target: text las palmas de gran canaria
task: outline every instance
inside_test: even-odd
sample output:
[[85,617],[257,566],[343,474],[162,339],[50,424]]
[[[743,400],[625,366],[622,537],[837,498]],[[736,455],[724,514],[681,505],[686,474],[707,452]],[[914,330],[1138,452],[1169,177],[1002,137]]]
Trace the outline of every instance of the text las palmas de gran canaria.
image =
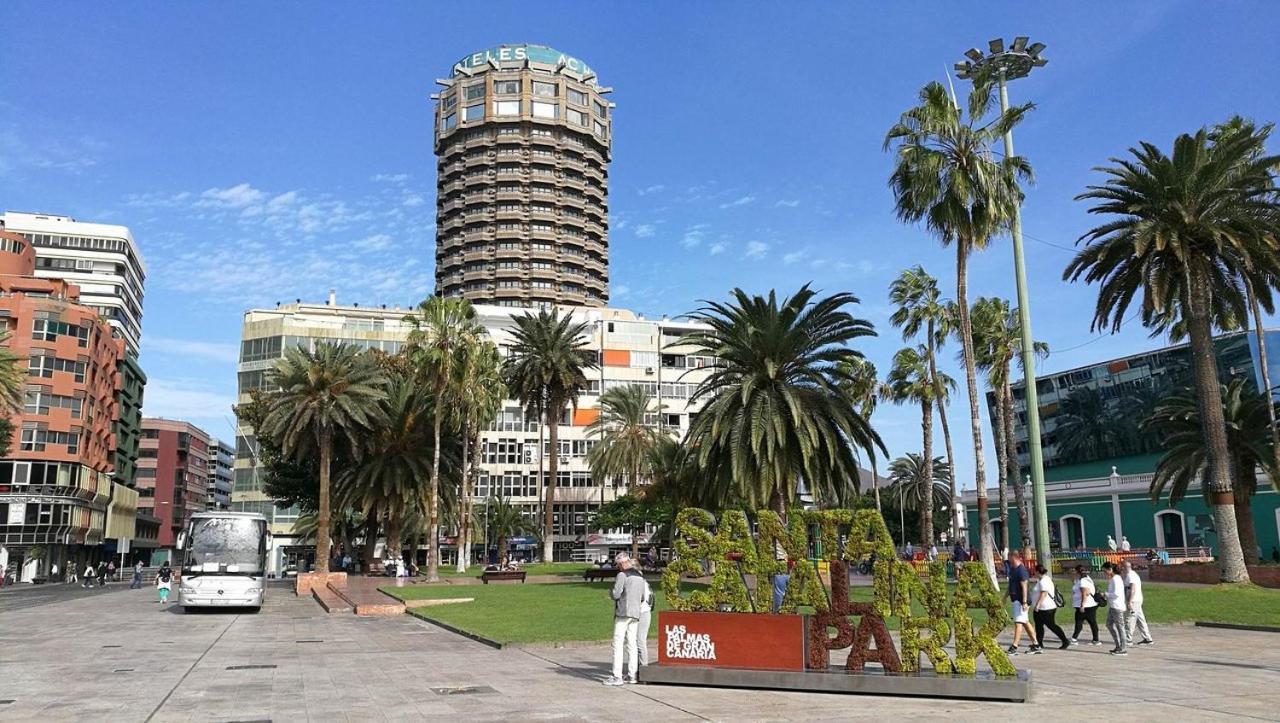
[[[808,667],[827,670],[830,651],[852,647],[846,667],[859,672],[867,662],[877,662],[888,672],[918,671],[922,653],[938,673],[976,673],[977,658],[982,655],[996,675],[1018,674],[995,638],[1010,621],[1001,598],[980,561],[957,564],[955,590],[948,595],[944,562],[915,565],[897,559],[890,535],[881,516],[874,510],[793,511],[786,526],[774,511],[759,511],[757,518],[758,535],[753,538],[743,511],[725,511],[718,522],[707,510],[686,507],[676,518],[675,560],[665,569],[661,587],[672,608],[679,611],[730,611],[744,613],[769,613],[772,599],[772,576],[788,572],[788,564],[774,552],[781,549],[794,564],[779,612],[794,613],[799,605],[815,609],[808,623]],[[875,553],[874,594],[872,602],[850,602],[847,565]],[[814,565],[808,558],[810,529],[816,530],[820,550],[830,565],[832,586],[829,598]],[[681,595],[678,584],[682,575],[704,575],[703,561],[715,564],[710,587]],[[901,656],[894,647],[884,620],[892,615],[900,621]],[[976,628],[970,610],[985,610],[987,620]],[[953,660],[944,648],[954,636],[956,654]],[[744,576],[754,574],[756,591],[749,590]],[[848,530],[847,540],[841,550],[840,530]],[[913,611],[913,601],[924,611],[922,615]]]

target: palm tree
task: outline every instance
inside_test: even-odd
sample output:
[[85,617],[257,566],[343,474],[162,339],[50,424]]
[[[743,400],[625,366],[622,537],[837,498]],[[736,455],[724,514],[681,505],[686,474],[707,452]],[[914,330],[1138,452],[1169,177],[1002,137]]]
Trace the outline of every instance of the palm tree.
[[[1270,396],[1254,392],[1245,379],[1233,379],[1221,389],[1228,444],[1232,456],[1231,467],[1234,478],[1235,514],[1245,558],[1249,564],[1257,564],[1257,542],[1250,499],[1257,489],[1256,469],[1260,466],[1273,481],[1278,478],[1270,443],[1268,407]],[[1151,500],[1156,503],[1167,493],[1170,506],[1176,506],[1196,483],[1207,480],[1208,446],[1203,435],[1197,399],[1187,389],[1183,394],[1167,398],[1142,425],[1153,429],[1162,437],[1165,453],[1157,465],[1150,487]]]
[[[954,478],[954,454],[946,410],[949,394],[939,378],[936,361],[937,351],[951,333],[955,315],[953,305],[942,299],[936,279],[929,275],[920,265],[902,271],[890,287],[890,301],[899,307],[889,319],[892,324],[902,329],[903,341],[910,341],[924,329],[929,368],[935,391],[935,402],[943,433],[948,463],[950,492],[952,497],[956,497],[956,484]],[[956,511],[952,509],[949,515],[951,537],[956,538],[959,528]]]
[[722,497],[733,496],[753,506],[765,505],[783,516],[792,502],[801,479],[819,504],[843,504],[859,491],[856,450],[885,449],[880,437],[841,392],[841,385],[853,383],[849,369],[862,355],[847,344],[875,333],[870,322],[855,318],[845,309],[859,300],[846,292],[817,299],[807,284],[793,295],[780,301],[772,290],[766,298],[734,289],[729,303],[710,302],[689,316],[707,328],[685,337],[685,343],[716,360],[711,372],[699,385],[689,402],[708,401],[691,425],[687,439],[699,468]]
[[[975,358],[978,368],[987,372],[987,380],[995,401],[992,410],[995,444],[1000,471],[998,475],[1002,528],[1002,550],[1009,547],[1008,533],[1007,482],[1012,484],[1018,513],[1021,549],[1029,553],[1031,542],[1031,519],[1018,457],[1015,433],[1012,381],[1012,369],[1015,358],[1021,366],[1021,322],[1018,310],[1003,299],[981,297],[974,302],[971,314],[974,338]],[[1048,345],[1042,342],[1033,342],[1033,350],[1042,357],[1048,354]]]
[[271,395],[263,423],[263,433],[272,436],[286,455],[302,461],[319,451],[319,501],[316,518],[316,572],[328,573],[330,542],[330,475],[335,437],[356,450],[363,447],[364,439],[383,417],[381,403],[385,398],[386,377],[370,356],[351,345],[322,342],[311,352],[298,347],[288,349],[269,374],[269,383],[280,390]]
[[504,499],[491,497],[487,503],[486,517],[487,521],[487,536],[496,539],[499,558],[499,565],[505,566],[508,557],[507,553],[508,541],[511,537],[519,536],[531,530],[533,526],[518,508],[511,505]]
[[[952,498],[950,492],[948,463],[939,456],[930,461],[918,453],[908,453],[893,460],[889,466],[889,478],[893,482],[891,499],[898,500],[905,510],[918,510],[923,518],[925,509],[944,508],[950,506]],[[925,550],[930,542],[926,541]]]
[[920,104],[904,113],[886,135],[885,148],[895,147],[896,165],[890,179],[898,218],[910,223],[922,223],[945,245],[953,245],[956,253],[956,320],[966,378],[975,468],[981,558],[993,577],[995,573],[986,489],[986,473],[967,287],[967,263],[972,252],[984,249],[992,236],[1008,228],[1021,196],[1018,179],[1030,177],[1030,168],[1024,158],[1014,156],[996,160],[990,148],[1023,118],[1032,105],[1015,106],[987,121],[992,107],[991,86],[986,83],[975,84],[968,97],[967,117],[936,81],[920,91]]
[[543,512],[542,557],[544,562],[554,562],[554,507],[558,470],[558,430],[561,418],[568,406],[576,408],[578,398],[588,387],[585,371],[598,365],[594,353],[587,348],[588,324],[574,321],[571,315],[560,316],[558,311],[542,309],[536,315],[528,313],[513,318],[512,344],[505,368],[504,376],[508,389],[524,406],[529,415],[544,420],[548,425],[550,453]]
[[1113,454],[1122,440],[1120,425],[1098,388],[1082,387],[1074,390],[1062,401],[1058,418],[1057,436],[1059,453],[1074,462],[1089,461]]
[[[457,378],[452,387],[454,391],[450,404],[456,405],[463,420],[465,439],[463,444],[462,487],[458,495],[459,515],[457,572],[465,572],[471,560],[472,525],[467,522],[474,518],[473,493],[475,478],[479,471],[482,448],[481,431],[494,421],[506,396],[506,387],[502,380],[502,364],[496,344],[477,335],[461,348],[456,370]],[[470,454],[466,453],[469,444]]]
[[[909,347],[898,350],[893,359],[893,364],[885,383],[886,395],[896,403],[915,403],[920,405],[922,418],[922,432],[923,454],[920,458],[922,479],[933,479],[935,474],[933,466],[932,417],[938,383],[944,388],[954,388],[954,381],[945,375],[935,376],[930,367],[927,346],[921,345],[915,348]],[[922,541],[926,546],[933,543],[933,505],[920,505]],[[948,477],[940,477],[945,483]],[[945,472],[950,473],[949,465]]]
[[643,473],[651,460],[662,434],[645,422],[653,399],[638,383],[607,389],[599,398],[600,416],[586,428],[587,435],[597,437],[599,441],[586,455],[593,477],[603,485],[606,479],[623,479],[633,493],[637,490]]
[[[877,404],[880,387],[878,375],[875,365],[864,357],[841,363],[844,372],[848,373],[848,381],[839,385],[847,398],[869,424]],[[877,460],[874,447],[868,453],[873,488],[877,511],[882,512]]]
[[0,414],[16,412],[23,408],[25,397],[25,389],[28,377],[26,366],[26,358],[14,354],[9,344],[11,332],[0,332]]
[[1211,139],[1207,129],[1177,137],[1170,156],[1148,142],[1130,150],[1131,159],[1113,159],[1114,166],[1100,169],[1108,177],[1103,185],[1093,186],[1076,198],[1095,201],[1089,212],[1113,217],[1081,237],[1087,244],[1063,272],[1066,279],[1101,283],[1092,328],[1119,328],[1134,297],[1142,293],[1141,317],[1144,325],[1155,326],[1176,313],[1184,320],[1190,343],[1196,393],[1207,445],[1207,496],[1218,532],[1220,577],[1225,583],[1249,581],[1233,509],[1235,499],[1230,470],[1231,458],[1220,399],[1218,369],[1213,344],[1213,323],[1221,308],[1230,308],[1234,317],[1243,319],[1247,305],[1240,275],[1250,269],[1274,266],[1275,245],[1269,220],[1274,214],[1273,193],[1268,189],[1271,171],[1280,160],[1258,155],[1253,137],[1234,133]]
[[441,429],[444,421],[445,397],[450,383],[454,377],[454,367],[460,350],[483,332],[475,320],[475,312],[468,300],[457,297],[437,297],[433,296],[420,303],[416,313],[405,316],[405,321],[412,326],[408,339],[408,354],[423,379],[428,383],[433,395],[433,408],[440,412],[433,416],[433,434],[434,454],[425,504],[428,521],[428,549],[426,582],[438,581],[439,547],[439,521]]

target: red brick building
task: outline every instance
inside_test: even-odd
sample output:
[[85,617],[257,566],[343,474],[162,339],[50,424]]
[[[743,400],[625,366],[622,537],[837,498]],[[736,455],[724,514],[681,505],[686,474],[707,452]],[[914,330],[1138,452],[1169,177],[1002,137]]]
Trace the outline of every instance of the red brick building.
[[185,421],[143,417],[137,476],[140,511],[160,518],[159,543],[160,548],[173,548],[178,534],[194,512],[203,511],[206,506],[209,477],[210,436],[202,430]]
[[118,412],[116,394],[122,384],[117,365],[124,354],[124,345],[97,311],[80,303],[79,288],[62,280],[35,278],[35,254],[29,243],[19,235],[0,231],[0,326],[8,335],[3,344],[18,357],[26,377],[23,408],[9,415],[15,429],[9,454],[0,461],[0,547],[10,563],[22,565],[22,578],[46,575],[55,563],[64,571],[68,561],[78,565],[101,554],[99,547],[106,539],[133,538],[137,493],[113,480],[115,443],[112,427]]

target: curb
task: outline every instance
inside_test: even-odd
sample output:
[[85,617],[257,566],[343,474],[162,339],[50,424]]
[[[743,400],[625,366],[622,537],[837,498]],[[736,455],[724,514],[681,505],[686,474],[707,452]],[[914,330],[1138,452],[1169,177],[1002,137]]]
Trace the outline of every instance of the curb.
[[1198,627],[1224,629],[1257,632],[1276,633],[1280,633],[1280,627],[1256,625],[1251,625],[1197,621],[1193,624]]
[[500,650],[510,647],[509,644],[496,641],[480,635],[464,630],[443,622],[424,616],[416,608],[407,610],[408,614],[416,618],[441,628],[447,631],[470,639],[474,641],[495,649]]

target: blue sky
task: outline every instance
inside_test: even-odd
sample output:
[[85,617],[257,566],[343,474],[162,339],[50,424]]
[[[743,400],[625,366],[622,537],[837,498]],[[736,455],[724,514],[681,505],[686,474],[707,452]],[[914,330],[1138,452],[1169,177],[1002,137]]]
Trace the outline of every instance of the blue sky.
[[[1073,196],[1098,177],[1089,170],[1144,138],[1166,147],[1175,135],[1238,113],[1268,121],[1280,118],[1280,45],[1273,41],[1280,5],[1169,3],[978,4],[926,3],[537,3],[533,11],[518,3],[196,3],[68,4],[15,1],[0,6],[0,24],[13,32],[0,65],[0,208],[48,212],[131,226],[148,265],[142,362],[149,375],[146,412],[191,419],[217,435],[228,435],[241,313],[297,297],[319,301],[334,286],[342,302],[413,304],[432,290],[434,191],[430,95],[456,59],[502,42],[544,43],[586,60],[615,91],[615,149],[610,181],[613,304],[650,314],[680,314],[733,288],[790,291],[809,281],[825,291],[852,290],[882,335],[861,347],[883,372],[902,341],[888,323],[887,285],[901,269],[919,262],[954,289],[953,258],[921,230],[896,222],[886,181],[892,161],[880,148],[885,131],[928,81],[938,80],[967,47],[1022,33],[1048,45],[1049,65],[1011,87],[1014,100],[1039,104],[1017,133],[1016,146],[1036,167],[1024,212],[1035,334],[1056,350],[1041,368],[1063,369],[1154,346],[1140,327],[1099,338],[1088,331],[1095,290],[1060,282],[1073,242],[1091,223]],[[1010,246],[1004,238],[972,261],[971,295],[1012,295]],[[918,412],[884,404],[874,419],[894,455],[919,448]],[[972,487],[972,454],[963,442],[967,407],[962,392],[952,404],[960,480]],[[945,366],[962,378],[949,350]]]

